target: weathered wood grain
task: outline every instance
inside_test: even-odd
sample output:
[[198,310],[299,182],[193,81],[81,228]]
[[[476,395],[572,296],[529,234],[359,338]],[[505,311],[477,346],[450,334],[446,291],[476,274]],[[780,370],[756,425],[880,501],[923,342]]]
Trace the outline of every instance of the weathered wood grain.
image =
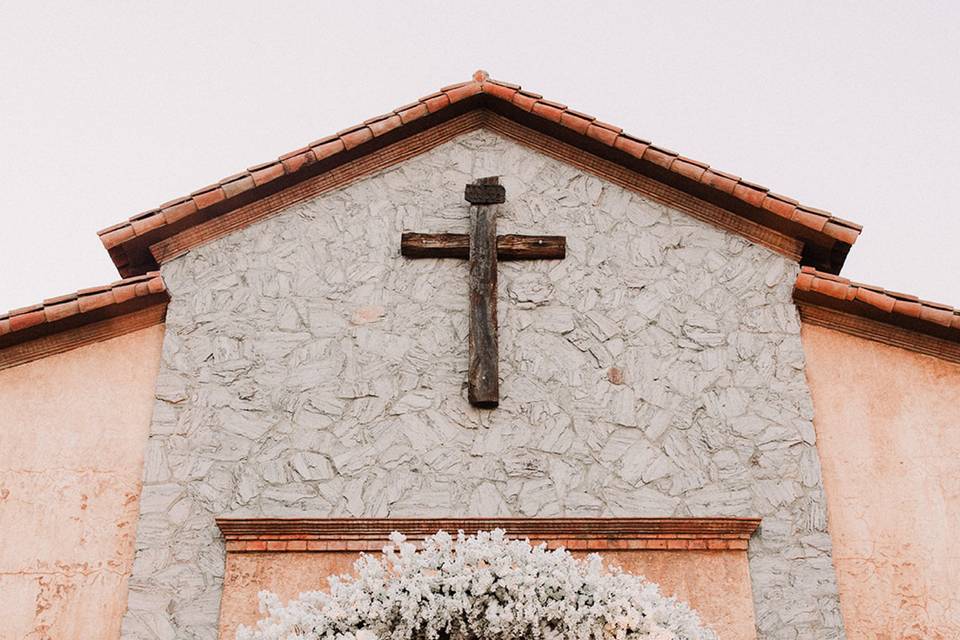
[[[472,405],[484,408],[493,408],[499,404],[497,298],[497,250],[496,219],[499,208],[495,205],[470,205],[471,228],[469,247],[469,262],[470,266],[469,281],[469,345],[468,398]],[[489,179],[484,179],[485,184],[490,184]]]
[[411,233],[402,233],[401,240],[401,255],[410,258],[454,258],[469,259],[469,254],[470,239],[468,234],[437,233],[433,234]]
[[497,204],[505,202],[505,188],[499,184],[498,178],[493,177],[478,180],[475,183],[467,184],[465,190],[465,199],[472,204]]
[[497,260],[518,260],[561,259],[565,257],[565,238],[561,236],[496,235],[497,204],[505,201],[505,191],[496,176],[476,180],[465,188],[465,197],[470,204],[470,234],[437,234],[403,233],[401,239],[401,255],[411,258],[460,258],[469,260],[469,339],[468,397],[471,404],[483,408],[493,408],[499,405],[497,300]]
[[[565,255],[565,236],[548,236],[511,234],[497,236],[497,261],[552,259],[563,259]],[[454,258],[469,259],[470,240],[468,234],[435,234],[403,233],[401,239],[401,255],[411,258]]]

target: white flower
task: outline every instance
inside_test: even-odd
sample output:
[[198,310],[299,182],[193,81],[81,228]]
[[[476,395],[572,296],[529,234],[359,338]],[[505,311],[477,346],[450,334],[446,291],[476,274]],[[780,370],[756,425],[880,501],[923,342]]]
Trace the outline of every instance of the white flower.
[[355,576],[331,577],[328,592],[307,592],[283,606],[278,597],[265,591],[260,594],[260,611],[267,616],[253,629],[241,627],[236,636],[241,640],[558,640],[717,640],[713,632],[705,628],[687,605],[661,595],[655,584],[610,566],[605,571],[598,555],[580,561],[563,549],[548,551],[544,545],[532,547],[528,541],[508,540],[501,529],[466,537],[461,531],[455,539],[441,531],[425,540],[420,552],[399,533],[392,534],[380,557],[363,556],[355,563]]

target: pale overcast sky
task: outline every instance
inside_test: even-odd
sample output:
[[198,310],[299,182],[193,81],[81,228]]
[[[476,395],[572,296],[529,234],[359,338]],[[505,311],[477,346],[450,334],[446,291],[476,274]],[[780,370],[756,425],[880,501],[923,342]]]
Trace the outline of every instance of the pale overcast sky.
[[847,277],[960,307],[960,210],[956,188],[960,169],[960,2],[668,2],[403,2],[390,3],[3,2],[0,11],[0,310],[117,279],[118,275],[94,232],[139,212],[458,81],[468,80],[476,68],[623,127],[628,132],[866,226],[843,268]]

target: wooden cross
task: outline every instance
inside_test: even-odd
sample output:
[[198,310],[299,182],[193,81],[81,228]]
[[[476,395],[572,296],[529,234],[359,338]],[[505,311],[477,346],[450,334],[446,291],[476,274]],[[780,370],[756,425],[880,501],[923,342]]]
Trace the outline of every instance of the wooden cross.
[[483,408],[495,408],[499,401],[497,299],[497,260],[561,259],[565,257],[565,236],[496,235],[497,204],[505,202],[505,190],[497,177],[487,177],[466,185],[465,198],[470,204],[470,234],[433,234],[403,233],[401,240],[401,255],[411,258],[460,258],[469,260],[469,350],[468,397],[471,404]]

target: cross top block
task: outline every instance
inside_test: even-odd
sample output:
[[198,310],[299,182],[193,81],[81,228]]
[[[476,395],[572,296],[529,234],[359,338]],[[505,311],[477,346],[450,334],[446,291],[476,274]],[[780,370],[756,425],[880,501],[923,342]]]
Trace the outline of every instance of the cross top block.
[[465,197],[466,201],[473,205],[480,205],[499,204],[505,202],[505,188],[499,184],[499,177],[490,177],[486,178],[482,178],[465,186]]

